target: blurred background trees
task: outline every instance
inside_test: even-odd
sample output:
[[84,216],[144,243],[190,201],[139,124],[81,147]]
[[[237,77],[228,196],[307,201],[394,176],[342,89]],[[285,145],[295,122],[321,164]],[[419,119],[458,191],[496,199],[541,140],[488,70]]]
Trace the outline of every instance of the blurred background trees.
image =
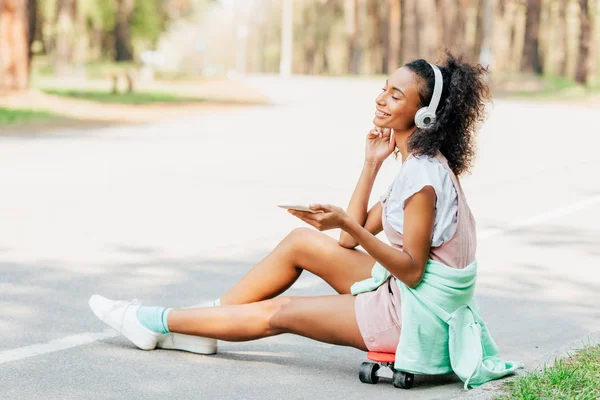
[[278,73],[282,62],[283,1],[291,1],[292,21],[291,71],[297,74],[385,74],[415,58],[435,59],[440,50],[447,48],[464,54],[469,58],[490,65],[494,75],[520,73],[563,78],[585,84],[596,82],[600,53],[599,12],[600,0],[0,0],[0,88],[22,89],[27,87],[31,59],[36,72],[64,76],[87,76],[101,65],[137,67],[146,63],[165,75],[210,76],[231,70],[254,73]]

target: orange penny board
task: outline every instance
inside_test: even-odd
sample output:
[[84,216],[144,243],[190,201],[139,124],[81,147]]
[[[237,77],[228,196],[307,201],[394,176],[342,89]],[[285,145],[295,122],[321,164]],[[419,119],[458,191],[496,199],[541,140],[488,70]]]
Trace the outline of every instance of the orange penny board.
[[394,362],[395,360],[395,353],[385,353],[369,351],[367,355],[367,358],[373,361],[380,362]]

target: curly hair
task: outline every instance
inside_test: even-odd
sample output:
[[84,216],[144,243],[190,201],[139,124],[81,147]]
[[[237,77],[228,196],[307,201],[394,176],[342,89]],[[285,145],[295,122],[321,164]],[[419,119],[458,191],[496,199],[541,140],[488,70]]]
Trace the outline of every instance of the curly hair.
[[[486,102],[491,100],[486,77],[488,70],[479,64],[473,65],[462,61],[462,57],[455,57],[447,50],[445,63],[438,66],[442,74],[444,85],[439,105],[436,114],[436,122],[428,128],[417,128],[410,136],[407,144],[408,150],[416,155],[434,156],[439,151],[445,156],[452,171],[458,176],[469,171],[473,163],[475,146],[475,134],[486,116],[485,110]],[[420,77],[421,82],[419,92],[421,107],[428,105],[431,100],[435,83],[435,76],[433,70],[426,60],[419,59],[404,65]]]

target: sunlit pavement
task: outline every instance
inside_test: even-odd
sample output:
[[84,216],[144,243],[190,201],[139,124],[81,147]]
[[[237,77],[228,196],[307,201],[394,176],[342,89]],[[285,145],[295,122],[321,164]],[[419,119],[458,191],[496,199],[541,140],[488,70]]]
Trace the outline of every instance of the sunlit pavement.
[[[245,343],[222,342],[217,356],[202,356],[176,351],[140,351],[105,328],[88,309],[87,300],[94,292],[113,298],[140,299],[144,304],[183,307],[220,296],[294,228],[304,224],[274,205],[283,201],[332,203],[346,208],[362,166],[365,136],[373,118],[375,97],[383,84],[379,80],[300,77],[282,81],[275,77],[255,76],[245,80],[271,97],[274,105],[219,112],[156,125],[0,137],[0,358],[0,398],[5,399],[161,399],[167,398],[307,399],[332,398],[361,399],[402,394],[403,398],[448,398],[462,393],[462,385],[455,376],[417,377],[415,388],[400,393],[387,382],[367,386],[358,380],[358,367],[365,357],[363,352],[286,335]],[[505,359],[524,361],[531,369],[554,350],[600,329],[600,193],[597,110],[572,106],[497,100],[479,137],[479,147],[474,172],[462,180],[468,200],[477,220],[479,276],[477,295],[484,318]],[[333,289],[306,272],[288,293],[294,295],[334,294]],[[372,205],[394,178],[399,164],[390,158],[381,171],[370,198]]]

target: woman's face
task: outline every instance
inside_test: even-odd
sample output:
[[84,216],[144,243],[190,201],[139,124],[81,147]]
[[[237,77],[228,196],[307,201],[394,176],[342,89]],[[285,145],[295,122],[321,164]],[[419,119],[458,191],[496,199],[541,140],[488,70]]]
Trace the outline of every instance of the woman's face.
[[398,131],[404,131],[408,130],[414,126],[414,117],[417,111],[420,107],[420,101],[418,90],[417,75],[408,68],[404,66],[393,73],[387,81],[379,96],[376,99],[376,112],[373,122],[376,126],[384,128],[391,128]]

